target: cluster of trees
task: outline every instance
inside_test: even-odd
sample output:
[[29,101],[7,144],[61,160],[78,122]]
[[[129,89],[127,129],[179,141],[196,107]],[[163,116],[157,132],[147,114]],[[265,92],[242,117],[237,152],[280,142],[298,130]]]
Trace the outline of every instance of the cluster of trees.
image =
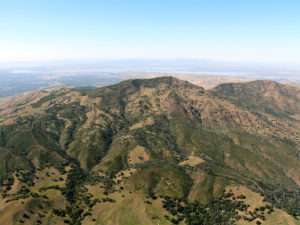
[[84,170],[78,166],[73,165],[67,176],[66,184],[66,188],[63,189],[62,192],[70,203],[74,203],[76,200],[77,188],[81,187],[84,182],[85,181],[87,176]]
[[35,171],[36,173],[35,169],[31,169],[33,170],[28,170],[18,171],[20,172],[16,174],[16,175],[21,182],[25,183],[30,186],[34,186],[34,183],[33,179],[34,181]]
[[8,176],[5,180],[0,180],[0,186],[1,186],[5,187],[5,191],[6,191],[10,190],[12,186],[14,183],[14,177],[12,175]]
[[213,199],[209,204],[203,204],[198,201],[191,202],[186,199],[180,198],[173,198],[166,196],[160,196],[164,198],[163,202],[163,206],[172,216],[170,217],[166,215],[166,218],[174,224],[178,224],[184,220],[186,224],[190,225],[207,224],[221,225],[226,224],[233,224],[241,219],[251,221],[258,219],[257,223],[261,224],[260,220],[265,220],[264,213],[265,209],[269,209],[269,213],[273,212],[273,208],[269,205],[265,207],[256,208],[253,212],[248,210],[249,205],[245,204],[242,199],[247,198],[243,195],[235,197],[232,193],[224,193],[221,197]]
[[114,203],[116,202],[114,199],[107,197],[103,198],[102,199],[103,202],[108,202],[106,201]]
[[[92,200],[93,195],[87,192],[87,190],[84,186],[84,184],[89,183],[97,183],[101,181],[103,182],[104,178],[92,173],[87,173],[81,168],[77,165],[72,165],[71,169],[68,173],[66,181],[66,188],[59,188],[59,189],[69,202],[69,206],[67,206],[65,210],[57,209],[54,213],[59,216],[65,217],[69,216],[70,219],[66,219],[64,223],[71,224],[81,224],[81,221],[87,216],[91,215],[92,208],[101,200],[97,199]],[[107,197],[102,199],[103,202],[107,201],[112,202],[116,201],[112,199]]]
[[288,190],[284,188],[277,188],[273,190],[269,190],[263,193],[264,199],[264,201],[271,202],[273,206],[277,208],[282,209],[286,211],[291,215],[295,217],[300,216],[300,190],[296,191],[290,190]]

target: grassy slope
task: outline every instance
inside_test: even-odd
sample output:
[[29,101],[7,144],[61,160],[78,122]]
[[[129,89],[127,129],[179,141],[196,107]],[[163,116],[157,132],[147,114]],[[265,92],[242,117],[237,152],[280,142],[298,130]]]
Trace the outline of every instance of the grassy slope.
[[[265,221],[260,220],[258,219],[251,222],[245,221],[240,221],[236,224],[240,225],[251,224],[255,225],[257,220],[261,221],[263,224],[268,225],[299,225],[300,221],[296,219],[282,210],[276,209],[275,210],[272,214],[269,214],[265,213],[266,219]],[[232,186],[234,187],[229,186],[228,188],[227,186],[227,190],[232,190],[234,194],[238,195],[242,194],[246,196],[247,197],[245,201],[245,202],[251,206],[251,209],[255,209],[256,207],[265,206],[267,202],[263,202],[263,197],[258,194],[253,192],[247,188],[242,186]]]
[[[0,204],[0,224],[21,224],[21,220],[28,224],[34,221],[37,223],[38,219],[44,224],[63,224],[63,218],[57,216],[52,213],[52,209],[58,207],[64,208],[66,204],[66,200],[60,191],[52,189],[41,191],[40,192],[39,188],[53,185],[57,185],[64,186],[64,181],[58,181],[59,176],[63,178],[57,170],[53,168],[46,168],[36,173],[36,178],[34,178],[35,186],[29,186],[28,183],[21,181],[18,177],[14,176],[15,178],[15,182],[10,191],[8,191],[9,196],[5,198],[1,197]],[[29,196],[19,193],[22,187],[30,189],[30,193],[37,193],[39,196],[34,197],[30,195]],[[31,218],[24,218],[24,213]],[[7,200],[13,200],[8,202]],[[47,196],[46,198],[43,196]]]
[[[145,196],[143,192],[133,192],[119,189],[120,185],[117,187],[118,191],[108,195],[103,194],[104,189],[97,185],[85,185],[89,192],[93,195],[93,199],[101,199],[108,197],[115,200],[117,203],[105,202],[97,203],[93,208],[92,215],[86,217],[81,224],[118,224],[122,225],[131,224],[158,224],[158,222],[163,225],[172,224],[163,216],[169,215],[162,207],[161,199],[153,200]],[[48,209],[55,208],[64,208],[66,201],[58,190],[39,191],[37,187],[46,187],[55,183],[64,188],[64,180],[57,182],[53,182],[60,177],[65,179],[67,175],[61,175],[58,171],[53,168],[45,168],[37,173],[38,178],[35,179],[35,186],[30,187],[30,191],[45,195],[50,199],[36,198],[31,197],[14,201],[7,203],[2,198],[0,201],[0,224],[22,224],[18,221],[23,220],[26,224],[30,221],[36,221],[41,220],[43,224],[64,224],[63,220],[69,217],[62,218],[55,215]],[[259,194],[255,193],[247,188],[242,186],[229,186],[225,190],[232,190],[234,194],[238,195],[242,194],[247,197],[245,202],[250,205],[252,210],[257,207],[267,204],[262,202],[262,198]],[[282,210],[275,209],[275,212],[270,215],[266,213],[266,220],[263,224],[297,225],[299,222]],[[213,187],[216,188],[221,182],[208,177],[197,189],[200,190],[209,190],[213,181]],[[14,185],[12,189],[9,193],[14,194],[21,188],[20,181],[15,183],[20,185]],[[236,224],[255,224],[256,220],[250,223],[242,220]],[[26,219],[22,216],[25,213],[30,216],[30,219]],[[42,205],[43,209],[39,208],[38,205]],[[45,217],[38,216],[39,213]],[[145,202],[147,201],[151,202],[151,204]]]

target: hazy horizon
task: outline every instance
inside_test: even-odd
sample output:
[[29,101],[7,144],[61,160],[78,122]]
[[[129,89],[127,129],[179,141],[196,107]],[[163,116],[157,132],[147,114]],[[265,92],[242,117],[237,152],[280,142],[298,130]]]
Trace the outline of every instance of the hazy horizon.
[[60,72],[73,74],[78,73],[109,72],[141,72],[174,73],[201,75],[236,76],[241,77],[255,77],[259,78],[274,77],[282,79],[289,78],[300,79],[300,68],[298,64],[286,63],[265,63],[243,62],[234,62],[218,61],[194,59],[120,59],[116,60],[109,59],[105,60],[61,60],[51,61],[29,62],[20,62],[0,63],[0,72],[21,73],[56,73]]

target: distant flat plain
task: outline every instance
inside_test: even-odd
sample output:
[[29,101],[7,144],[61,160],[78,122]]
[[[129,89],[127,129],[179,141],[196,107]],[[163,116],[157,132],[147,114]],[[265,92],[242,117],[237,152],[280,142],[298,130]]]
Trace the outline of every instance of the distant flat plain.
[[228,73],[224,74],[220,73],[211,73],[207,72],[207,74],[203,72],[198,74],[194,73],[156,72],[133,72],[129,71],[111,72],[88,71],[54,72],[26,72],[0,72],[0,98],[2,98],[21,95],[27,92],[39,90],[51,90],[51,89],[64,87],[86,89],[91,89],[115,84],[127,79],[146,78],[151,78],[165,76],[172,76],[184,80],[186,80],[194,84],[202,87],[206,89],[210,89],[222,83],[227,83],[246,82],[255,80],[266,79],[274,80],[281,83],[289,84],[293,86],[300,87],[300,78],[290,77],[282,77],[267,75],[239,74],[233,73],[233,76]]

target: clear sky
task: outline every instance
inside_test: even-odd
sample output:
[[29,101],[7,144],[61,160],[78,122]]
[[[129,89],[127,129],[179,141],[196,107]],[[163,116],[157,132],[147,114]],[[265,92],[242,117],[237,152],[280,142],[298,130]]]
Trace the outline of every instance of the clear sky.
[[0,62],[13,61],[47,60],[70,59],[79,59],[146,58],[190,58],[233,61],[277,62],[287,62],[300,63],[300,0],[282,0],[0,0]]

